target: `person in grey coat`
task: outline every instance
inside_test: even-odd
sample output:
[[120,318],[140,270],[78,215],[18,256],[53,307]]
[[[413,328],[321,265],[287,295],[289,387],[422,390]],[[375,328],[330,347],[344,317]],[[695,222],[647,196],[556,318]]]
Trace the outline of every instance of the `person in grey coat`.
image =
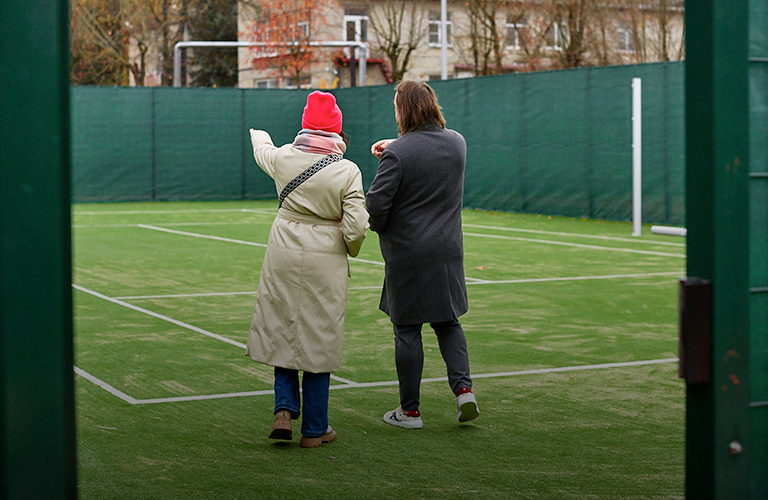
[[466,338],[458,318],[469,310],[464,276],[461,216],[466,150],[465,139],[458,132],[447,129],[434,90],[424,82],[404,81],[397,84],[394,102],[396,119],[400,133],[396,140],[380,140],[372,146],[372,153],[381,160],[366,197],[371,229],[378,233],[381,250],[385,263],[385,276],[380,307],[392,320],[395,336],[395,359],[399,383],[400,407],[384,414],[384,421],[392,425],[408,428],[422,428],[423,424],[419,410],[419,394],[424,358],[421,335],[422,325],[428,322],[435,332],[446,367],[450,386],[455,396],[458,421],[464,422],[474,419],[479,413],[470,375]]

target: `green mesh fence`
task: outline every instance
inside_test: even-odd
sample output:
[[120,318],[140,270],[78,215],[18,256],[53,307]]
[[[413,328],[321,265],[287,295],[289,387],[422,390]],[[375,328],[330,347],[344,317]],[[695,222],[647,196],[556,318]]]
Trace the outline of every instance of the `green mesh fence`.
[[[433,82],[449,127],[459,131],[467,138],[468,152],[465,198],[466,207],[619,220],[632,219],[632,77],[643,79],[643,221],[682,225],[684,190],[683,63],[666,63],[522,74]],[[277,145],[293,141],[308,91],[293,90],[126,88],[72,87],[73,193],[75,201],[255,199],[276,197],[274,185],[256,166],[251,153],[247,130],[254,127],[269,131]],[[378,166],[369,149],[374,140],[396,136],[392,85],[334,90],[344,115],[344,130],[353,139],[346,156],[360,165],[367,188]]]

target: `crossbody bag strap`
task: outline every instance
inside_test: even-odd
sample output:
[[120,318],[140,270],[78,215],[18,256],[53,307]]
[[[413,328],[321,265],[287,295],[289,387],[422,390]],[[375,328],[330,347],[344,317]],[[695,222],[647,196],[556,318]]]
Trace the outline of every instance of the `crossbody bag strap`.
[[342,159],[342,156],[336,154],[332,154],[325,157],[311,166],[296,177],[285,186],[279,197],[279,208],[281,207],[285,198],[296,188],[313,175],[325,167],[333,163]]

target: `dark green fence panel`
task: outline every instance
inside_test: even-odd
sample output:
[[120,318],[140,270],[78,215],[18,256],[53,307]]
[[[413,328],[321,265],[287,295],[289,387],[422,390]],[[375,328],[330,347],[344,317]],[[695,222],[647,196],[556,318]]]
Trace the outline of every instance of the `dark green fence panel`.
[[[683,224],[683,64],[671,63],[506,75],[481,78],[431,82],[437,93],[449,127],[460,131],[467,139],[468,155],[465,197],[466,207],[629,221],[632,215],[632,77],[643,78],[644,221],[673,224]],[[276,197],[273,182],[257,168],[251,155],[248,128],[267,129],[278,146],[294,140],[308,91],[221,89],[104,89],[84,87],[73,89],[75,153],[74,163],[75,201],[250,199]],[[366,189],[375,174],[377,161],[369,152],[374,140],[396,137],[392,85],[333,90],[344,115],[344,130],[352,138],[346,156],[360,166]]]
[[301,127],[301,116],[308,92],[277,89],[255,91],[242,91],[244,123],[236,139],[242,140],[242,153],[245,176],[245,192],[244,199],[255,199],[276,198],[277,194],[274,183],[255,163],[248,130],[252,128],[265,130],[269,132],[275,144],[279,146],[293,141],[294,137]]
[[168,87],[155,91],[155,153],[156,159],[155,200],[177,200],[243,199],[243,168],[240,144],[244,131],[240,90],[226,89],[190,88],[182,92]]
[[371,155],[370,148],[373,143],[380,139],[393,138],[397,137],[397,127],[394,116],[394,86],[379,86],[334,90],[339,105],[343,113],[343,129],[350,137],[351,141],[345,156],[359,165],[363,176],[365,190],[367,189],[375,174],[378,163],[377,159]]
[[152,200],[153,139],[153,116],[152,103],[154,89],[137,88],[133,89],[110,87],[71,88],[72,158],[72,182],[74,199],[78,202]]

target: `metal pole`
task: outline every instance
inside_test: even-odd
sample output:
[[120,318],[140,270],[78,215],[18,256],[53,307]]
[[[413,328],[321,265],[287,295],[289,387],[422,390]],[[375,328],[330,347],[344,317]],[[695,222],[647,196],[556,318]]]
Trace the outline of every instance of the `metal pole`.
[[447,72],[447,46],[448,42],[447,37],[447,0],[441,0],[441,23],[440,27],[441,33],[441,79],[445,81],[448,77]]
[[[291,43],[257,42],[225,41],[185,41],[174,44],[174,87],[181,87],[181,49],[188,47],[207,47],[211,48],[232,47],[275,46],[284,46],[293,44]],[[368,45],[366,42],[350,41],[320,41],[318,42],[310,42],[309,46],[336,47],[357,47],[362,55],[360,58],[360,68],[358,74],[359,85],[364,87],[367,68]]]
[[633,94],[632,120],[633,130],[633,141],[632,143],[633,153],[633,236],[640,236],[642,233],[642,124],[641,91],[641,78],[633,78],[632,84]]
[[367,69],[367,58],[368,56],[367,47],[358,47],[357,51],[359,55],[358,62],[358,86],[365,86],[366,81]]

